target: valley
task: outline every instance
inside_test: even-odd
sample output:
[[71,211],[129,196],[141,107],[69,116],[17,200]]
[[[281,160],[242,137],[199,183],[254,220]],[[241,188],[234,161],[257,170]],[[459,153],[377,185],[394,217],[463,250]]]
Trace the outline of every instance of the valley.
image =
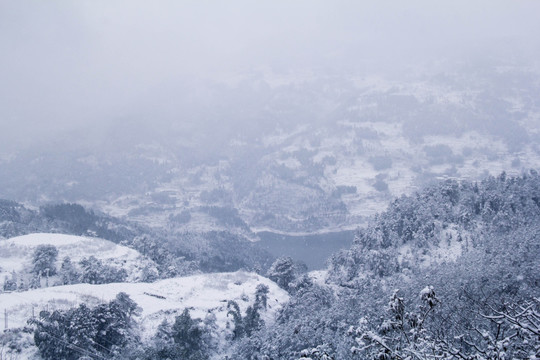
[[427,0],[370,2],[310,0],[280,1],[137,1],[93,0],[38,2],[0,0],[0,360],[489,360],[540,359],[540,9],[540,1],[493,0],[437,2]]

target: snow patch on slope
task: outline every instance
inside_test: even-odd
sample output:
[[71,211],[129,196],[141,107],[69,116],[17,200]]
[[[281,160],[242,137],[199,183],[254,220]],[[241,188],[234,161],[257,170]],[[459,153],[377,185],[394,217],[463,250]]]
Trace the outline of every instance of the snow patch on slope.
[[62,259],[68,256],[74,264],[86,257],[93,256],[109,265],[125,269],[128,274],[127,282],[140,281],[144,267],[155,267],[154,262],[143,256],[136,250],[103,239],[51,233],[36,233],[3,240],[0,240],[0,283],[4,283],[4,278],[14,272],[18,273],[32,269],[32,257],[36,248],[41,245],[53,245],[58,249],[57,268],[59,268]]

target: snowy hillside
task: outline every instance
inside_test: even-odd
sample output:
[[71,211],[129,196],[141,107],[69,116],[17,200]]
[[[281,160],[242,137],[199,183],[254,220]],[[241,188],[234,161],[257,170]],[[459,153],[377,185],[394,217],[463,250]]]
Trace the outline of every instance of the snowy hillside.
[[39,233],[16,237],[10,239],[0,240],[0,286],[4,284],[7,278],[17,275],[19,282],[23,273],[28,273],[32,267],[32,258],[35,251],[40,245],[53,245],[58,251],[56,269],[60,269],[62,260],[68,256],[74,264],[92,255],[106,264],[118,269],[124,269],[127,274],[126,281],[130,282],[141,281],[144,272],[155,268],[155,264],[135,250],[103,239],[50,233]]
[[191,317],[196,318],[215,318],[215,333],[221,344],[231,332],[229,322],[233,320],[227,316],[227,301],[235,300],[243,313],[249,305],[253,305],[255,291],[258,284],[263,284],[269,287],[268,306],[262,317],[266,324],[271,324],[277,312],[288,299],[288,294],[273,282],[258,274],[241,272],[207,274],[162,280],[154,283],[121,283],[97,285],[79,284],[37,289],[24,292],[0,293],[0,308],[7,310],[10,328],[22,327],[32,315],[32,310],[36,316],[43,310],[65,310],[83,303],[91,307],[112,300],[120,292],[124,292],[143,309],[139,318],[141,337],[143,342],[154,335],[159,324],[165,319],[170,322],[186,308],[190,309]]

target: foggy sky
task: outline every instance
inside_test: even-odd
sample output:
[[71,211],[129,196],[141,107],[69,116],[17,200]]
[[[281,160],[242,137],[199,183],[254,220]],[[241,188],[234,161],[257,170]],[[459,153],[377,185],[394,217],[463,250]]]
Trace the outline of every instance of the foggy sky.
[[435,59],[458,60],[463,57],[511,52],[512,56],[531,58],[540,53],[540,1],[531,0],[483,1],[307,1],[98,1],[92,0],[62,1],[34,1],[0,0],[0,143],[0,150],[25,138],[30,140],[49,136],[85,126],[92,127],[132,116],[134,107],[163,85],[195,77],[212,78],[259,69],[270,69],[276,72],[293,72],[311,68],[321,72],[341,71],[362,72],[397,69]]

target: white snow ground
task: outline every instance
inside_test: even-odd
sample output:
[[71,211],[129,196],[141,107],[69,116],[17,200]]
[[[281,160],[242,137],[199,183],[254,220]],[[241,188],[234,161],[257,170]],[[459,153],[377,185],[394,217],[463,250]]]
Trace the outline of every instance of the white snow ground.
[[58,269],[64,257],[70,256],[72,263],[77,263],[85,257],[94,256],[109,265],[125,269],[128,274],[127,282],[139,281],[142,275],[142,270],[146,267],[155,268],[154,262],[143,256],[136,250],[103,239],[51,233],[37,233],[6,239],[0,241],[0,287],[4,282],[6,277],[10,278],[13,272],[18,273],[31,269],[32,257],[35,250],[39,245],[53,244],[58,250],[57,267]]
[[[216,323],[216,335],[221,347],[220,354],[226,353],[225,340],[233,327],[226,324],[233,319],[227,316],[227,302],[232,299],[237,302],[243,314],[248,306],[252,305],[255,299],[254,295],[257,285],[262,283],[269,287],[268,308],[261,316],[268,325],[273,322],[277,312],[288,299],[288,294],[269,279],[253,273],[240,271],[233,273],[222,273],[206,274],[162,280],[154,283],[119,283],[99,285],[81,284],[43,288],[22,292],[0,293],[1,324],[4,324],[4,308],[8,313],[9,328],[23,327],[32,314],[36,316],[43,310],[62,310],[77,306],[83,302],[91,306],[114,299],[119,292],[125,292],[143,309],[139,318],[141,337],[144,342],[154,335],[159,324],[166,318],[172,324],[176,315],[180,315],[185,308],[189,308],[192,317],[204,319],[208,316],[215,317]],[[25,360],[26,356],[18,359]]]

